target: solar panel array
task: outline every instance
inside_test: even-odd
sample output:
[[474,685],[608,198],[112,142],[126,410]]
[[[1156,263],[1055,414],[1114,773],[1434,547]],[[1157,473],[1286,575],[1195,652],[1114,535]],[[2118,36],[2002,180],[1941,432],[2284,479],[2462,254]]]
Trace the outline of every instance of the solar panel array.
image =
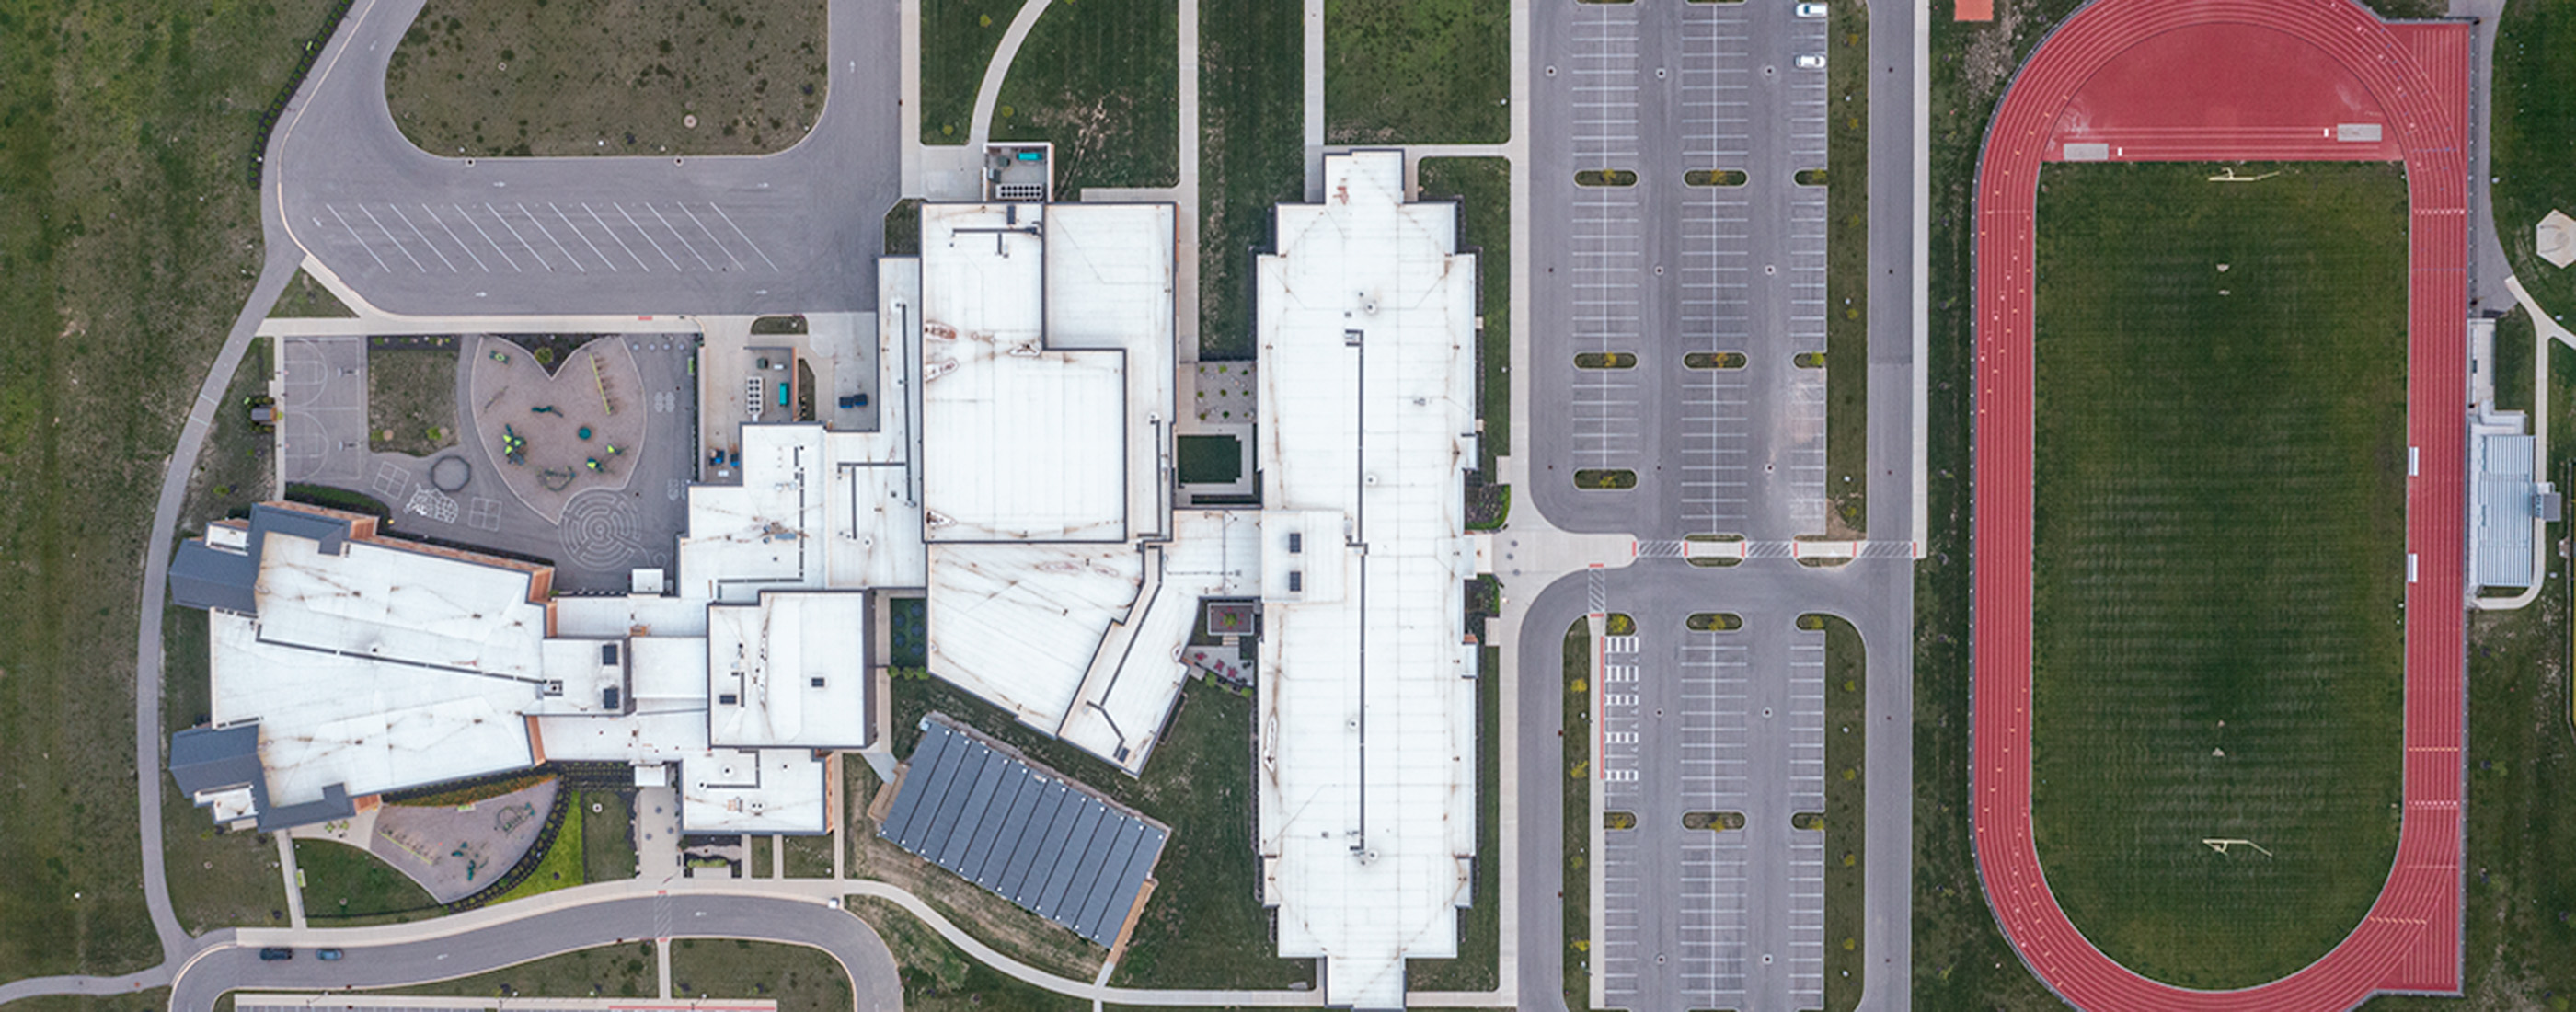
[[1051,772],[1034,766],[935,716],[924,723],[924,733],[879,834],[894,843],[1104,947],[1112,944],[1132,911],[1169,832],[1133,811],[1108,803]]

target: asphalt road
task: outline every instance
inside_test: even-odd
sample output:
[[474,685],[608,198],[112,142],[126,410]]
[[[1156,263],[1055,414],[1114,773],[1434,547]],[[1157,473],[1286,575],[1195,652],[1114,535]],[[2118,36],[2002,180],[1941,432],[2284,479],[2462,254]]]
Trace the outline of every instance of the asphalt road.
[[467,158],[434,156],[410,144],[391,119],[384,84],[389,58],[425,0],[358,0],[281,123],[265,174],[288,237],[382,310],[403,314],[522,313],[690,313],[807,312],[874,309],[883,214],[899,196],[898,6],[890,3],[834,3],[828,14],[829,93],[815,128],[793,148],[765,156]]
[[[236,943],[205,950],[182,967],[173,990],[172,1009],[209,1010],[218,995],[235,990],[328,990],[404,986],[481,973],[576,949],[669,936],[735,938],[802,944],[825,950],[850,971],[860,1012],[900,1012],[903,989],[892,957],[882,940],[857,916],[809,899],[678,892],[664,896],[616,900],[554,910],[432,937],[378,943],[369,940],[389,934],[424,934],[442,922],[386,928],[291,932],[300,945],[295,959],[269,963],[258,958],[258,946],[287,937],[291,933],[268,930],[239,932]],[[316,946],[342,947],[345,958],[326,963],[313,955]]]

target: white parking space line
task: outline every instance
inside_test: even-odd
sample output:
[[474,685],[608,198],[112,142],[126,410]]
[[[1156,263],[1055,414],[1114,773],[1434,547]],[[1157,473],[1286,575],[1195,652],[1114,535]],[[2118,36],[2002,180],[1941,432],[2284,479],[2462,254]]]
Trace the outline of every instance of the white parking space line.
[[485,273],[491,273],[488,266],[474,251],[470,245],[463,242],[456,232],[444,222],[428,204],[422,204],[423,211],[455,242]]
[[776,265],[741,228],[720,206],[711,203],[710,206],[729,227],[734,230],[739,238],[774,271],[778,269]]
[[[582,240],[595,256],[599,257],[611,272],[619,272],[618,268],[605,255],[588,236],[580,231],[565,212],[559,206],[549,203],[547,206],[558,215],[565,227]],[[547,232],[551,238],[551,229]]]
[[418,261],[390,230],[385,227],[377,216],[361,203],[358,208],[384,236],[392,244],[422,273],[426,273],[425,265]]
[[344,227],[351,239],[359,244],[368,254],[380,269],[390,273],[389,267],[364,239],[355,231],[353,227],[335,206],[325,206]]
[[732,262],[737,269],[748,269],[746,265],[709,229],[702,222],[685,203],[674,205],[697,226],[710,242],[715,244]]
[[409,219],[408,215],[397,206],[389,204],[388,207],[424,245],[448,267],[452,273],[461,273],[454,263],[441,252],[429,238]]
[[656,249],[657,253],[663,256],[675,272],[682,270],[679,263],[666,252],[647,230],[645,230],[621,204],[611,204],[632,227],[636,229],[643,238]]
[[457,215],[478,233],[514,271],[523,273],[523,270],[499,243],[491,238],[490,234],[477,222],[472,217],[469,211],[460,204],[451,204],[452,208],[456,211]]
[[715,270],[712,266],[695,248],[676,227],[672,226],[668,219],[657,209],[647,202],[646,207],[663,227],[668,230],[701,265],[705,269],[711,271]]
[[640,270],[649,274],[649,265],[620,237],[608,225],[595,210],[585,203],[578,204],[618,246],[632,258]]
[[[523,204],[517,204],[517,208],[524,215],[528,217],[533,225],[558,248],[559,252],[569,263],[582,273],[587,273],[587,269],[543,224],[541,220]],[[529,246],[532,255],[537,252],[533,245]],[[540,260],[542,264],[542,256]]]

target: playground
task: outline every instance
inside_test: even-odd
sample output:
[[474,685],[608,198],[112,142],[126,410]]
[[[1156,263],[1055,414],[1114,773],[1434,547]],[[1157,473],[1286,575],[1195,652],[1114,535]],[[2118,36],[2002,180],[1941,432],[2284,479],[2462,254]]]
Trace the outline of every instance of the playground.
[[[522,503],[551,523],[562,523],[567,504],[577,495],[594,490],[620,491],[627,486],[644,443],[648,409],[642,398],[644,384],[627,342],[612,337],[590,341],[561,356],[542,346],[538,352],[502,337],[481,336],[467,358],[472,433],[499,471],[504,484]],[[540,351],[555,362],[540,361]]]

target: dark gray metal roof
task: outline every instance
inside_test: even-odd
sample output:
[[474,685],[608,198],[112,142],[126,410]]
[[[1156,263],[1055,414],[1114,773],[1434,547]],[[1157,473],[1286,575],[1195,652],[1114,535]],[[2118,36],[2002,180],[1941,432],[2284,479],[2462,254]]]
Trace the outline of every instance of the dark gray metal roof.
[[923,721],[924,733],[888,814],[879,828],[880,836],[1102,946],[1112,945],[1134,907],[1168,837],[1167,827],[1103,798],[1047,768],[1029,762],[1007,747],[935,714]]
[[180,544],[169,569],[170,599],[178,605],[202,609],[219,608],[245,614],[256,614],[255,588],[265,535],[273,530],[315,540],[325,554],[337,554],[351,531],[348,520],[262,503],[252,508],[247,551],[237,552],[213,547],[198,538]]
[[194,728],[177,732],[171,739],[169,769],[179,788],[192,796],[201,791],[223,789],[261,783],[264,774],[257,753],[258,725],[254,722],[221,728]]

